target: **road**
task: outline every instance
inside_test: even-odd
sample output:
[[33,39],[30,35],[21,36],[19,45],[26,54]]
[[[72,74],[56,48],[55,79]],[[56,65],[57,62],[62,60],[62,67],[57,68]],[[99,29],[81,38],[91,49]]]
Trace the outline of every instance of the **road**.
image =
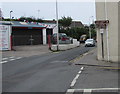
[[[79,66],[74,65],[71,61],[72,60],[84,53],[88,52],[90,50],[94,48],[92,47],[86,47],[82,46],[73,49],[61,52],[55,52],[47,54],[28,57],[15,60],[12,60],[6,63],[3,63],[3,92],[65,92],[62,94],[66,94],[64,93],[68,91],[66,90],[78,89],[83,88],[81,89],[88,88],[95,88],[95,87],[99,88],[97,82],[100,78],[100,76],[105,76],[104,80],[105,79],[107,79],[106,76],[116,76],[117,74],[117,72],[114,73],[114,74],[110,72],[107,72],[108,75],[102,73],[106,70],[102,70],[94,68],[91,67]],[[111,77],[111,81],[113,81],[110,85],[112,85],[114,88],[117,85],[115,84]],[[96,84],[91,84],[91,80],[93,82],[95,81]],[[98,83],[102,86],[104,82],[101,83],[101,81]],[[98,72],[100,74],[101,72],[101,75],[98,76]],[[97,78],[98,79],[94,80],[96,76]],[[109,84],[106,88],[110,87]],[[76,83],[76,78],[78,79]],[[110,82],[105,82],[108,83]]]

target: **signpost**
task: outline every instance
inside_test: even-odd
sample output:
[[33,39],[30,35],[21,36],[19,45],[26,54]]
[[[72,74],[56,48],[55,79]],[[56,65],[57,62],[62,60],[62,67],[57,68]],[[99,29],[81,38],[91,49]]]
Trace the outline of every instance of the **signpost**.
[[100,29],[101,37],[102,49],[102,57],[104,60],[104,46],[103,37],[104,29]]
[[102,46],[101,50],[102,48],[102,57],[104,60],[104,41],[103,37],[105,29],[106,29],[108,24],[109,24],[109,20],[98,20],[100,21],[95,21],[96,27],[96,28],[100,29],[101,39],[101,45],[102,43],[101,48]]

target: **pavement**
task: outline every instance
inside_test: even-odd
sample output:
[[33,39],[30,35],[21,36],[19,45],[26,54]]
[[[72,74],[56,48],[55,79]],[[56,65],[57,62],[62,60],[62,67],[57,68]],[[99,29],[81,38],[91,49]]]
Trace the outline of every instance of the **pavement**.
[[120,69],[119,63],[114,63],[105,61],[101,61],[97,60],[97,48],[93,49],[92,51],[85,53],[82,55],[81,55],[75,59],[70,62],[74,63],[75,65],[79,65],[90,66],[95,66],[103,68],[101,67],[103,67],[107,69]]
[[48,45],[30,45],[28,46],[14,46],[13,49],[15,50],[9,51],[4,51],[0,52],[2,55],[2,57],[11,57],[15,56],[16,57],[27,57],[37,55],[43,55],[44,54],[52,52],[48,49]]

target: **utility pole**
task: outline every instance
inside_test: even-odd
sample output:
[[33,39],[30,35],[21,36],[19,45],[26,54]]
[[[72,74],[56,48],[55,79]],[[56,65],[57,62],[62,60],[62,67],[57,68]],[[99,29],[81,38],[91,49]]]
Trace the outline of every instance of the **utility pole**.
[[[92,18],[94,17],[92,16],[90,17],[89,18],[89,37],[91,40],[91,26],[90,28],[91,23],[90,19]],[[94,22],[94,20],[92,19],[92,25]]]
[[57,52],[59,49],[59,37],[58,24],[58,9],[57,0],[56,1],[56,18],[57,30]]

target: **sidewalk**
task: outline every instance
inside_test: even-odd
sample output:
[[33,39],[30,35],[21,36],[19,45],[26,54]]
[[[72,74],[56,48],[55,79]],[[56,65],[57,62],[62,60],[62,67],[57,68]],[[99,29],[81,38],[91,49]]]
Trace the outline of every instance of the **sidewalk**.
[[2,53],[2,57],[8,57],[12,56],[21,57],[27,57],[35,55],[40,55],[51,52],[48,48],[48,45],[31,45],[27,46],[15,46],[13,47],[14,51],[3,51]]
[[119,63],[114,63],[103,61],[98,61],[97,58],[97,48],[93,49],[93,50],[89,52],[84,54],[84,55],[77,58],[76,59],[75,61],[74,59],[74,64],[77,65],[91,66],[103,67],[107,69],[120,69],[119,65],[117,64]]

